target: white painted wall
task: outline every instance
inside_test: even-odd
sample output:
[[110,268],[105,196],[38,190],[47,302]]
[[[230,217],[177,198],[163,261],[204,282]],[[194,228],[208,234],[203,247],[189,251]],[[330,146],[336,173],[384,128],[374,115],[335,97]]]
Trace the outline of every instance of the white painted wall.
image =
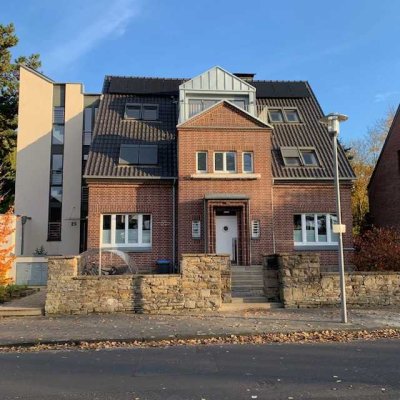
[[43,245],[48,255],[71,255],[79,253],[79,228],[81,187],[82,139],[84,98],[82,84],[65,84],[65,117],[63,185],[62,226],[62,241],[47,241],[50,173],[51,141],[51,134],[53,122],[53,82],[45,77],[30,70],[22,67],[20,77],[19,121],[18,127],[15,214],[26,216],[30,218],[25,225],[24,242],[24,253],[21,255],[21,218],[18,219],[16,234],[16,255],[32,256],[36,248]]

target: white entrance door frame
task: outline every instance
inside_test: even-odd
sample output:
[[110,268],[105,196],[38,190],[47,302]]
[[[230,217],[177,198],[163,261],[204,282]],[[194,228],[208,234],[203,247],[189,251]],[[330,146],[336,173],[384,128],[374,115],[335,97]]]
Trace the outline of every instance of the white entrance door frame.
[[216,254],[229,254],[231,261],[237,261],[238,226],[238,222],[237,215],[217,215],[215,218],[216,242]]

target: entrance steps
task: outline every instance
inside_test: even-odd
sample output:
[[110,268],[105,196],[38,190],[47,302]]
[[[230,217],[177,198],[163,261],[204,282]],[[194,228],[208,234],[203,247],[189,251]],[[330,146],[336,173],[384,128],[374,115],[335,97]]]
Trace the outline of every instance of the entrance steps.
[[283,308],[283,304],[276,302],[268,302],[264,301],[259,303],[237,303],[235,302],[222,304],[219,310],[221,312],[234,312],[245,311],[247,312],[252,310],[256,311],[263,310],[269,310],[274,309]]
[[263,304],[267,303],[267,299],[264,295],[264,276],[263,267],[258,265],[253,266],[231,266],[231,282],[232,304],[241,304],[254,303]]

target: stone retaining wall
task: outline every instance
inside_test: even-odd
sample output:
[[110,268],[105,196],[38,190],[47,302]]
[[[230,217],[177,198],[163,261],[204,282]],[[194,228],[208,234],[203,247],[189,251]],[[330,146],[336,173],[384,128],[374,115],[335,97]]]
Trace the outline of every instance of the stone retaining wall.
[[153,313],[178,313],[186,310],[199,311],[206,311],[219,309],[223,301],[229,301],[230,285],[230,265],[229,256],[222,256],[202,254],[182,255],[181,268],[181,274],[171,275],[131,275],[109,276],[78,276],[79,264],[79,257],[49,257],[48,270],[49,275],[45,310],[47,314],[76,314],[120,312]]
[[[266,257],[270,263],[278,265],[280,290],[280,298],[286,308],[299,307],[314,307],[322,305],[338,305],[340,301],[340,279],[338,273],[321,273],[319,255],[314,253],[304,253],[300,254],[283,254]],[[373,306],[400,305],[400,273],[392,272],[352,272],[345,274],[347,302],[351,306]]]

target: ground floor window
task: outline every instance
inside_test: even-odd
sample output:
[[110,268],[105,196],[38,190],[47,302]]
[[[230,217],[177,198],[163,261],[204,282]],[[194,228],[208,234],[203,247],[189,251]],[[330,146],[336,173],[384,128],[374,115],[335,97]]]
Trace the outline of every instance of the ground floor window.
[[147,247],[151,246],[152,238],[152,219],[150,214],[106,214],[102,216],[101,224],[102,228],[101,233],[101,242],[103,247]]
[[305,214],[294,214],[294,228],[293,232],[294,242],[295,245],[338,245],[338,234],[334,233],[332,229],[333,224],[337,224],[337,218],[335,214],[310,213]]

